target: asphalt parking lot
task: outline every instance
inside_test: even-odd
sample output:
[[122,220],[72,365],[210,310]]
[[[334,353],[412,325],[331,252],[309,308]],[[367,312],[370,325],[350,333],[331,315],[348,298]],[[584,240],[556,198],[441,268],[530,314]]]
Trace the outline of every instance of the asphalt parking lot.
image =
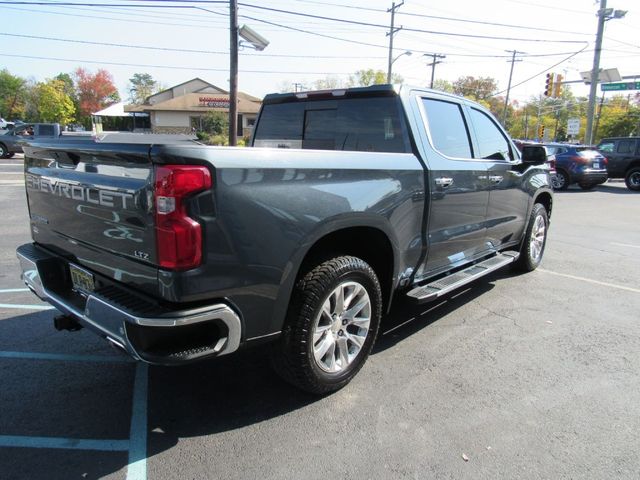
[[56,332],[52,325],[53,312],[23,288],[14,249],[29,240],[21,158],[0,161],[0,207],[3,213],[0,246],[0,477],[8,479],[289,479],[460,478],[471,479],[524,478],[528,479],[639,478],[638,433],[640,429],[640,227],[640,195],[627,191],[622,183],[608,183],[587,193],[575,188],[556,194],[549,239],[541,268],[525,276],[501,271],[437,303],[417,307],[400,300],[384,321],[382,333],[367,364],[350,386],[322,400],[299,392],[277,378],[260,350],[181,368],[148,367],[129,361],[89,332]]

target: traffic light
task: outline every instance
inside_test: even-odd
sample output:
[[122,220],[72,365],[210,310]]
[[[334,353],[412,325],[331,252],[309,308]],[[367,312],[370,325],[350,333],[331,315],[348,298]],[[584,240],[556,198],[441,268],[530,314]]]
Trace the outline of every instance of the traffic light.
[[547,73],[546,76],[545,88],[544,93],[545,96],[550,97],[553,95],[553,88],[554,80],[553,82],[554,74],[552,73]]
[[563,76],[560,74],[558,74],[555,79],[553,93],[553,97],[558,98],[559,98],[562,92],[562,84]]
[[539,125],[538,132],[538,138],[540,139],[544,138],[545,128],[545,126],[543,125]]

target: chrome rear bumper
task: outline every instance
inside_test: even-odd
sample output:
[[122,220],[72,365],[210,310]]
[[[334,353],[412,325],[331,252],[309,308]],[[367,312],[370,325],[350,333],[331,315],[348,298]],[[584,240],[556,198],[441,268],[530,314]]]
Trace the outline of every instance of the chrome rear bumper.
[[[151,316],[141,315],[121,305],[98,292],[80,295],[64,285],[66,281],[63,274],[68,266],[66,261],[33,244],[24,244],[17,249],[17,256],[20,262],[23,281],[38,297],[52,305],[63,313],[71,316],[125,351],[134,358],[156,364],[175,364],[188,362],[205,357],[218,356],[234,352],[240,345],[242,329],[240,317],[227,304],[219,303],[195,309],[172,311],[159,311],[159,315]],[[163,346],[158,347],[158,339],[162,339]],[[171,344],[178,345],[172,349]]]

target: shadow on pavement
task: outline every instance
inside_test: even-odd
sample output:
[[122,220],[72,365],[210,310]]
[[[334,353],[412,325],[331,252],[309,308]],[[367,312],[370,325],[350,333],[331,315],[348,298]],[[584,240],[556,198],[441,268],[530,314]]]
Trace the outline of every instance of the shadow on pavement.
[[[171,449],[183,438],[206,436],[237,429],[282,416],[318,401],[318,397],[297,390],[280,379],[269,366],[267,345],[226,357],[180,367],[153,367],[149,368],[148,413],[148,458]],[[131,417],[135,363],[96,363],[0,359],[0,373],[5,381],[0,397],[3,408],[0,435],[25,435],[93,439],[127,439]],[[90,478],[125,478],[128,459],[127,451],[114,452],[0,447],[0,470],[6,478],[41,478],[45,471],[47,479]],[[95,335],[84,330],[77,333],[55,332],[51,324],[52,311],[0,319],[0,350],[45,352],[67,354],[118,355]],[[499,273],[476,281],[469,288],[457,291],[433,303],[417,305],[401,297],[397,298],[391,312],[384,317],[373,355],[394,347],[407,338],[492,289]]]

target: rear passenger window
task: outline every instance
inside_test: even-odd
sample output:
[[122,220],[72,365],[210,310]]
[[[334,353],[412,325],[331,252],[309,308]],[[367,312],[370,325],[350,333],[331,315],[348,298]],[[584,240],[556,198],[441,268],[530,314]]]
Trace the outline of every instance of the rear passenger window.
[[475,157],[479,158],[497,160],[508,160],[512,158],[508,141],[504,135],[491,118],[483,112],[471,107],[471,120],[475,130],[479,151]]
[[472,158],[472,152],[470,143],[468,130],[459,104],[451,102],[425,98],[423,102],[427,117],[429,130],[434,148],[446,156],[456,158]]
[[348,98],[336,100],[316,100],[277,104],[265,105],[261,114],[255,135],[254,147],[296,148],[329,150],[367,151],[407,153],[411,151],[407,130],[397,97],[375,97],[373,98]]
[[602,143],[596,148],[599,150],[603,152],[614,152],[615,143],[611,142],[604,142],[606,143]]
[[634,152],[635,150],[635,141],[633,140],[621,140],[623,141],[619,141],[617,152],[623,154],[629,154]]
[[39,125],[39,134],[42,136],[54,136],[54,126],[52,125]]

